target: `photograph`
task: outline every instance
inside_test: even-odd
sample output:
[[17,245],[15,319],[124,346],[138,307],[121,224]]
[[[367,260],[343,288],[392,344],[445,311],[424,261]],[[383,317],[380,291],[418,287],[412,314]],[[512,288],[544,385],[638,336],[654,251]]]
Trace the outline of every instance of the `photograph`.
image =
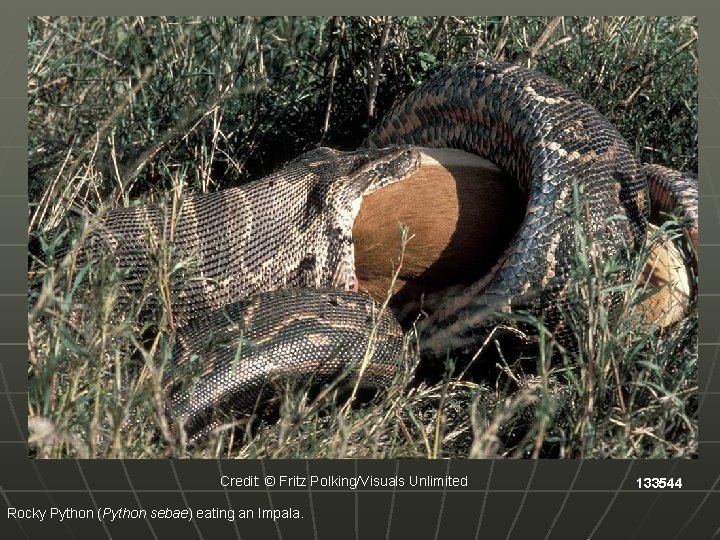
[[125,17],[33,16],[27,18],[28,196],[28,452],[30,459],[157,458],[698,459],[698,18],[694,16],[351,16]]

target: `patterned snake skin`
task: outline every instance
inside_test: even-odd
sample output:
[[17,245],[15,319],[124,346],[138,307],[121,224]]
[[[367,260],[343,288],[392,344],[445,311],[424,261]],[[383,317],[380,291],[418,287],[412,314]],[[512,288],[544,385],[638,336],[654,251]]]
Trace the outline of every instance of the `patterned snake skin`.
[[[585,232],[599,261],[615,256],[624,258],[623,266],[630,268],[627,252],[634,252],[644,242],[649,210],[648,178],[619,132],[577,94],[554,79],[516,65],[490,62],[456,64],[439,72],[392,109],[367,140],[371,147],[385,147],[395,144],[459,148],[485,157],[509,173],[527,199],[527,211],[520,229],[503,257],[485,278],[445,302],[438,310],[418,325],[424,354],[442,358],[447,352],[472,353],[487,333],[487,328],[497,323],[496,313],[522,308],[540,315],[558,340],[572,346],[573,336],[556,309],[564,309],[576,241],[572,232],[578,213],[585,217]],[[663,212],[674,210],[677,204],[695,207],[687,212],[693,220],[697,237],[697,182],[677,184],[680,174],[665,168],[650,168],[655,198]]]
[[[484,279],[445,301],[435,313],[418,323],[422,356],[445,358],[445,354],[474,352],[497,320],[497,312],[523,307],[543,317],[562,339],[563,326],[553,307],[567,292],[575,247],[573,224],[580,215],[598,261],[616,256],[628,267],[627,251],[636,250],[644,241],[650,207],[647,176],[616,128],[577,95],[553,79],[515,65],[487,62],[454,65],[436,74],[392,110],[368,138],[367,148],[348,153],[321,148],[304,155],[277,173],[237,189],[187,198],[180,208],[142,207],[108,212],[91,244],[93,253],[105,253],[109,244],[119,265],[129,273],[126,282],[129,295],[137,290],[153,258],[151,247],[160,239],[170,244],[174,260],[191,260],[185,270],[171,274],[172,315],[180,328],[175,355],[175,374],[191,372],[191,384],[170,384],[173,414],[192,440],[200,437],[224,418],[252,412],[279,383],[310,387],[343,377],[355,380],[360,369],[368,386],[384,385],[402,367],[402,333],[393,316],[356,292],[351,229],[363,195],[411,175],[419,165],[419,151],[406,145],[461,148],[490,159],[516,179],[527,202],[527,214],[508,250]],[[675,194],[667,207],[673,207],[682,197]]]
[[106,260],[109,253],[123,276],[121,302],[129,302],[141,293],[159,260],[169,284],[170,310],[172,323],[179,328],[169,378],[170,407],[177,424],[183,424],[190,440],[196,440],[227,418],[249,413],[290,383],[298,390],[333,381],[355,383],[358,369],[362,370],[361,386],[375,388],[391,382],[402,368],[402,331],[392,313],[377,306],[370,298],[348,291],[357,289],[351,229],[364,195],[413,174],[420,166],[420,153],[412,147],[343,152],[321,147],[301,156],[276,173],[240,187],[186,198],[181,204],[147,205],[109,211],[102,217],[83,247],[82,259]]
[[686,227],[695,257],[692,262],[697,267],[696,256],[698,252],[698,177],[695,173],[677,171],[660,165],[646,165],[644,169],[648,179],[651,204],[651,221],[656,222],[660,220],[662,213],[671,213],[677,209],[681,209],[680,214],[686,218]]

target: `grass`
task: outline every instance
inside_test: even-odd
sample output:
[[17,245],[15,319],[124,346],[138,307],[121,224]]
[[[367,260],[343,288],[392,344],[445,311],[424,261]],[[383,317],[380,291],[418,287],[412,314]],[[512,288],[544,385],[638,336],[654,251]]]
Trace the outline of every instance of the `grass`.
[[[617,292],[607,271],[580,259],[576,263],[579,317],[575,329],[583,346],[552,364],[553,338],[542,339],[538,353],[512,352],[504,342],[488,341],[479,359],[469,365],[449,362],[430,377],[403,372],[389,390],[360,405],[345,407],[333,388],[319,402],[302,394],[287,396],[275,422],[249,421],[242,430],[218,432],[202,445],[187,449],[173,440],[163,413],[163,378],[172,351],[172,329],[161,291],[169,273],[179,270],[169,261],[166,246],[156,245],[158,263],[125,315],[118,320],[115,307],[122,293],[112,264],[82,264],[73,245],[84,233],[77,214],[94,215],[105,209],[161,200],[170,191],[177,197],[224,188],[261,176],[317,144],[354,149],[390,104],[440,66],[467,57],[500,57],[529,65],[568,83],[611,119],[644,162],[657,162],[680,169],[697,169],[697,22],[688,17],[550,18],[363,17],[297,18],[114,18],[37,17],[28,20],[29,193],[30,199],[29,410],[32,454],[38,457],[597,457],[694,457],[697,451],[697,313],[667,333],[642,331],[631,311],[643,293],[634,288],[622,289],[624,310],[618,326],[607,325],[604,299]],[[129,413],[135,420],[129,427],[122,424]]]

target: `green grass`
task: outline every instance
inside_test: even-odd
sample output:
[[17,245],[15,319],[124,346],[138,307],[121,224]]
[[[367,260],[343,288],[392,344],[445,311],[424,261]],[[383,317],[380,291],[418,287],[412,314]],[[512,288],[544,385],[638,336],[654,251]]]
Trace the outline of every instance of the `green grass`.
[[[164,457],[168,456],[287,457],[693,457],[697,451],[697,317],[695,313],[667,335],[639,330],[629,311],[639,292],[624,290],[625,313],[619,326],[607,326],[603,301],[613,288],[606,275],[578,260],[576,281],[584,299],[576,334],[585,347],[551,365],[552,339],[541,345],[539,354],[516,353],[489,340],[481,361],[440,370],[435,378],[413,379],[413,373],[402,374],[390,390],[361,405],[346,407],[329,392],[326,400],[312,401],[299,394],[285,399],[277,422],[251,422],[238,432],[222,431],[197,448],[186,449],[173,440],[163,414],[163,375],[172,349],[170,325],[160,292],[172,269],[165,246],[157,245],[158,266],[127,313],[119,320],[114,308],[120,295],[117,274],[110,264],[78,265],[72,240],[83,234],[77,214],[93,215],[106,209],[159,200],[171,190],[178,196],[221,189],[263,175],[318,144],[348,149],[358,147],[372,124],[402,95],[439,67],[459,59],[494,57],[522,62],[568,83],[611,119],[644,162],[655,162],[686,170],[697,169],[697,22],[691,18],[370,18],[37,18],[28,20],[29,193],[30,199],[29,411],[33,454],[39,457]],[[122,426],[130,411],[137,422]]]

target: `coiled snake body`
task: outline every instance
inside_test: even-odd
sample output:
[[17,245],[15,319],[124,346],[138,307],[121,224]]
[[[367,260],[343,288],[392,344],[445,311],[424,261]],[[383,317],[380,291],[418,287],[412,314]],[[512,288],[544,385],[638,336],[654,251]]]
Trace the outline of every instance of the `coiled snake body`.
[[174,258],[192,260],[191,269],[171,275],[172,313],[180,327],[173,366],[189,383],[172,385],[172,412],[191,438],[199,437],[219,421],[217,411],[230,415],[248,413],[280,383],[316,384],[347,377],[374,386],[388,382],[402,365],[402,332],[391,314],[354,289],[352,225],[364,194],[411,175],[419,165],[418,150],[404,145],[460,148],[492,160],[514,178],[528,203],[524,221],[511,244],[487,277],[448,299],[418,326],[422,355],[442,358],[449,353],[465,353],[477,348],[500,312],[522,307],[543,316],[550,327],[563,334],[554,306],[566,296],[575,246],[572,225],[581,217],[597,261],[615,257],[628,267],[628,254],[644,242],[649,210],[648,185],[645,172],[615,128],[576,94],[555,80],[519,66],[492,62],[474,62],[455,65],[439,72],[390,111],[369,137],[365,148],[352,153],[320,149],[305,154],[275,174],[239,188],[187,198],[179,208],[143,207],[108,212],[91,243],[93,252],[106,252],[109,244],[119,265],[129,271],[126,285],[130,294],[149,266],[155,238],[169,244]]

